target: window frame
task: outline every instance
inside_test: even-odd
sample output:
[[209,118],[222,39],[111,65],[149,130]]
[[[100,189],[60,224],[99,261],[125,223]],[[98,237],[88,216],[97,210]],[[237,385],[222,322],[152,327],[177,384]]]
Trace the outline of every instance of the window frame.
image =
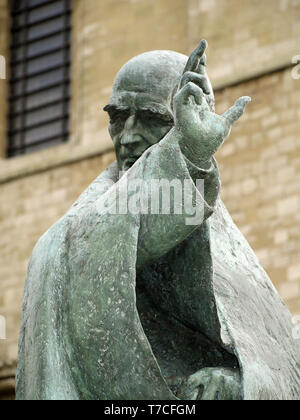
[[[11,20],[10,64],[10,81],[8,113],[7,158],[12,158],[17,156],[36,152],[38,148],[46,149],[60,144],[68,141],[70,134],[69,130],[70,112],[70,95],[69,91],[71,70],[70,56],[72,31],[70,21],[70,14],[72,17],[72,0],[39,0],[33,5],[12,10],[13,4],[12,0],[9,5],[11,19],[16,18],[20,22]],[[28,50],[33,44],[49,39],[58,34],[62,35],[61,44],[55,49],[49,49],[30,56]],[[45,118],[30,124],[28,120],[34,111],[55,106],[61,107],[61,116]],[[33,96],[42,96],[44,92],[50,94],[52,90],[60,88],[59,98],[54,101],[46,102],[42,105],[30,108],[27,104]],[[62,27],[56,29],[45,35],[41,34],[29,39],[29,33],[40,25],[52,22],[59,18],[62,22]],[[32,72],[28,66],[38,60],[42,60],[54,53],[59,53],[61,60],[55,65],[51,64]],[[56,4],[63,10],[43,17],[43,7],[48,8]],[[45,85],[36,89],[29,89],[31,83],[40,83],[44,77]],[[48,84],[46,80],[52,74],[57,74],[58,80]],[[22,58],[15,58],[14,54],[21,47]],[[36,10],[41,14],[30,22],[30,19]],[[53,135],[43,136],[47,129],[53,129]],[[25,35],[25,42],[19,39],[20,35]],[[18,103],[18,109],[13,109],[13,103]],[[30,0],[25,0],[28,4]]]
[[[71,38],[71,56],[72,60],[71,75],[70,135],[69,140],[56,146],[25,155],[21,155],[10,158],[6,158],[7,136],[7,111],[9,74],[6,80],[0,80],[0,184],[4,184],[43,172],[101,155],[113,151],[113,144],[107,129],[108,119],[102,109],[108,100],[114,75],[111,73],[111,81],[100,82],[99,97],[99,113],[97,130],[96,134],[91,134],[93,122],[87,126],[86,105],[88,101],[87,96],[87,86],[89,78],[89,64],[85,59],[86,54],[84,46],[89,44],[89,36],[86,30],[88,25],[87,12],[88,7],[86,0],[73,0],[73,10],[71,22],[72,31]],[[0,22],[4,23],[0,27],[0,53],[9,62],[10,31],[9,26],[9,0],[0,0]],[[102,85],[104,93],[100,90]]]

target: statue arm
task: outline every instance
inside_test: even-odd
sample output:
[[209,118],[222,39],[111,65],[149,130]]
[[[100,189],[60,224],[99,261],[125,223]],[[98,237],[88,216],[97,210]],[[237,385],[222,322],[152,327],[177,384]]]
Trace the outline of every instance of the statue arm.
[[205,168],[201,168],[190,161],[187,157],[183,156],[190,175],[196,186],[197,180],[201,179],[205,180],[204,197],[206,203],[213,209],[219,196],[221,187],[220,178],[217,162],[215,158],[210,159],[206,164]]
[[[175,130],[173,130],[156,146],[152,149],[149,155],[142,158],[138,165],[143,165],[143,178],[149,186],[153,180],[175,186],[182,185],[182,201],[179,206],[174,193],[170,197],[172,211],[168,214],[154,214],[150,212],[141,215],[140,222],[139,239],[137,259],[137,269],[141,268],[146,264],[164,255],[188,237],[195,229],[199,228],[206,219],[210,217],[214,210],[214,206],[219,195],[220,187],[219,174],[217,164],[213,157],[208,168],[203,169],[197,166],[184,156],[178,143]],[[188,197],[193,196],[192,210],[195,214],[191,214],[191,208],[186,200],[186,192]],[[153,190],[148,187],[148,195],[152,194],[149,198],[148,203],[153,199]],[[174,210],[177,204],[178,213]],[[166,196],[162,195],[162,202]]]
[[[190,192],[196,196],[195,208],[204,214],[191,224],[183,202],[181,214],[158,215],[150,214],[141,217],[137,263],[137,268],[142,267],[149,262],[164,255],[177,245],[182,242],[212,214],[220,189],[219,174],[214,156],[229,135],[234,124],[243,114],[246,106],[250,101],[250,97],[243,97],[237,100],[235,104],[222,115],[214,113],[212,88],[206,75],[206,60],[205,51],[207,47],[206,41],[202,41],[189,58],[176,94],[173,100],[174,127],[152,152],[145,152],[147,161],[145,165],[144,176],[148,182],[152,179],[165,180],[178,180],[182,183],[189,178]],[[199,191],[197,180],[202,180],[204,185],[204,191]]]
[[[151,166],[155,169],[149,179],[158,179],[162,180],[179,179],[182,183],[185,178],[190,179],[190,188],[196,196],[196,208],[203,211],[203,217],[198,218],[192,226],[185,212],[180,215],[148,215],[141,218],[141,223],[139,239],[138,268],[143,266],[151,260],[161,257],[177,245],[182,242],[213,213],[213,208],[218,196],[220,187],[218,171],[214,156],[229,135],[234,124],[243,114],[246,106],[250,101],[250,97],[243,97],[237,100],[235,104],[222,115],[215,114],[211,101],[213,96],[211,86],[207,79],[205,70],[206,62],[205,52],[207,45],[206,41],[202,41],[189,58],[176,94],[173,100],[173,109],[175,126],[159,144],[161,153],[157,157],[157,163]],[[200,192],[197,186],[197,180],[204,180],[204,191]],[[176,150],[172,150],[172,145]],[[184,204],[182,208],[186,210]]]

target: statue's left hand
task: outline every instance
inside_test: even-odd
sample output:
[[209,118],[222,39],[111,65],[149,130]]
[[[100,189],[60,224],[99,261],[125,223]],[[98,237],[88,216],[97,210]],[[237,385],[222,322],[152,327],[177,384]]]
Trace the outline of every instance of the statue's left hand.
[[205,368],[186,378],[181,384],[177,393],[177,398],[184,400],[241,400],[241,383],[240,374],[238,369],[222,368]]
[[191,162],[198,166],[209,161],[221,146],[229,134],[233,125],[243,114],[245,107],[252,99],[248,97],[242,97],[236,101],[235,105],[228,110],[222,115],[217,115],[209,104],[213,96],[212,88],[206,73],[206,60],[205,51],[207,47],[207,42],[203,40],[191,55],[185,68],[178,91],[173,100],[173,108],[175,119],[175,129],[179,139],[179,143],[184,154]]

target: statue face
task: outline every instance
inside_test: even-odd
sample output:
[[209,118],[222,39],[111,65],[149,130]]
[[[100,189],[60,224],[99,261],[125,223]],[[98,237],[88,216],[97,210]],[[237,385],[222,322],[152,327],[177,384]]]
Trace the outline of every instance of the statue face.
[[130,91],[132,92],[123,92],[121,97],[122,101],[122,105],[108,105],[106,109],[110,117],[109,131],[113,141],[119,166],[122,171],[129,169],[135,162],[148,148],[161,140],[169,131],[173,125],[173,118],[172,114],[168,109],[164,109],[160,103],[155,101],[151,94]]
[[181,54],[165,51],[156,51],[146,53],[131,60],[124,66],[116,77],[110,102],[104,109],[108,113],[110,118],[109,131],[113,141],[120,170],[127,171],[149,147],[159,142],[170,130],[174,124],[171,106],[173,94],[179,83],[187,58]]

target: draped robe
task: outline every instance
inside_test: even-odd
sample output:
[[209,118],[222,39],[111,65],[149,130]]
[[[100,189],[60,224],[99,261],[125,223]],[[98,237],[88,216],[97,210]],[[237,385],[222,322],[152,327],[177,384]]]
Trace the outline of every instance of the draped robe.
[[[29,264],[25,288],[19,349],[19,359],[17,379],[17,399],[54,399],[171,400],[176,398],[167,384],[166,376],[190,374],[204,367],[226,366],[239,369],[241,373],[242,399],[300,399],[300,342],[292,338],[293,325],[292,318],[247,242],[233,222],[219,197],[219,174],[214,159],[209,170],[195,170],[195,175],[171,135],[167,135],[161,142],[153,146],[119,179],[117,164],[113,164],[94,181],[65,215],[37,243]],[[198,226],[186,225],[187,214],[156,215],[136,213],[112,214],[106,209],[115,204],[116,190],[125,192],[125,184],[135,179],[142,179],[149,183],[152,179],[180,180],[188,182],[198,205],[204,207],[204,216]],[[204,179],[204,195],[195,187],[195,177]]]

